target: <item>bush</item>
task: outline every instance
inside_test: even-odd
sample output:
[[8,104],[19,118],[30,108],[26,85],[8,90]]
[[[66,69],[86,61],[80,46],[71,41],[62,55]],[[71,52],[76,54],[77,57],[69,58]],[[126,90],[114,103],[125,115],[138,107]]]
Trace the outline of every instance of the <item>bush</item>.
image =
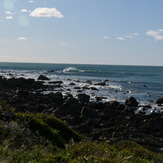
[[49,116],[45,114],[30,114],[20,113],[16,113],[15,116],[16,119],[21,121],[22,124],[22,121],[28,123],[29,127],[33,132],[39,136],[42,136],[51,141],[56,145],[59,147],[62,147],[72,139],[76,141],[80,141],[82,138],[82,136],[77,133],[70,128],[69,128],[67,124],[59,119]]

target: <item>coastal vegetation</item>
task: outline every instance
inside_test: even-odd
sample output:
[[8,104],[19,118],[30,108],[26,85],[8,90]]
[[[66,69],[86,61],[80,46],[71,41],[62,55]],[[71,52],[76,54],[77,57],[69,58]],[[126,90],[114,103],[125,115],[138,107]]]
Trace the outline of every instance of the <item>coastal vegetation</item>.
[[127,140],[118,140],[113,143],[110,143],[106,141],[100,142],[94,141],[82,135],[70,128],[66,122],[57,118],[54,116],[43,113],[34,113],[18,112],[3,101],[0,101],[0,162],[12,162],[17,163],[21,162],[44,163],[56,163],[54,162],[63,163],[83,163],[87,162],[94,163],[140,163],[159,163],[163,162],[163,155],[160,151],[156,153],[147,149],[140,145],[135,142]]

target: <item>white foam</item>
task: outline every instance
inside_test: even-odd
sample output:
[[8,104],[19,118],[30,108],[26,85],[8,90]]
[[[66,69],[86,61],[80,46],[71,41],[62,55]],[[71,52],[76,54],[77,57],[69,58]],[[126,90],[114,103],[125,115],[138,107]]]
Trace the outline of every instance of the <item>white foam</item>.
[[143,106],[138,108],[135,112],[135,114],[145,113],[143,114],[148,115],[149,115],[153,113],[162,113],[163,111],[163,109],[159,107],[154,105],[155,106],[150,107],[152,108],[143,107]]
[[81,71],[76,68],[74,67],[69,67],[64,69],[63,68],[63,73],[74,72],[78,72]]

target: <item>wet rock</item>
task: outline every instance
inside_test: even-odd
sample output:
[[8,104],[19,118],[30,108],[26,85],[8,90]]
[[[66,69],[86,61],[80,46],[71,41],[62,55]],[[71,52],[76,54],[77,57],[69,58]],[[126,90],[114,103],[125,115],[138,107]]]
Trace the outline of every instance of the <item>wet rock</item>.
[[109,102],[111,107],[114,108],[118,107],[119,103],[120,102],[115,101],[111,101]]
[[86,86],[85,86],[81,88],[89,90],[90,88]]
[[99,90],[95,87],[91,87],[91,90]]
[[74,87],[74,89],[80,89],[80,87]]
[[70,106],[76,104],[80,103],[79,102],[77,99],[72,96],[70,97],[68,97],[68,98],[64,100],[64,105],[69,105]]
[[61,92],[58,92],[54,93],[50,93],[49,92],[48,97],[51,102],[55,102],[55,103],[60,105],[63,104],[64,101],[63,96]]
[[128,98],[125,102],[125,105],[134,107],[138,107],[138,103],[137,100],[133,97]]
[[116,109],[124,111],[123,110],[125,109],[125,105],[123,104],[119,104],[116,108]]
[[38,78],[38,80],[51,80],[49,78],[43,75],[40,75]]
[[92,85],[92,82],[90,80],[88,80],[86,81],[84,82],[90,85]]
[[163,104],[163,98],[159,98],[156,102],[156,104]]
[[37,88],[44,87],[42,83],[43,82],[37,82],[33,79],[29,79],[19,78],[18,79],[14,78],[9,78],[11,79],[1,79],[0,82],[0,87],[3,88],[12,89],[23,88],[27,89],[32,88],[36,89]]
[[83,107],[81,111],[81,117],[85,116],[89,118],[94,118],[92,119],[96,118],[96,113],[93,108],[85,107]]
[[92,128],[88,123],[84,123],[82,124],[74,129],[76,129],[76,130],[80,132],[85,134],[89,134],[92,133]]
[[74,83],[70,83],[71,84],[68,84],[72,86],[76,84]]
[[88,103],[90,99],[90,96],[85,94],[78,94],[78,99],[80,103]]
[[107,84],[104,82],[100,82],[93,85],[96,85],[101,86],[105,86]]
[[97,102],[102,101],[102,97],[95,97],[95,98]]
[[63,81],[50,81],[49,84],[63,84]]

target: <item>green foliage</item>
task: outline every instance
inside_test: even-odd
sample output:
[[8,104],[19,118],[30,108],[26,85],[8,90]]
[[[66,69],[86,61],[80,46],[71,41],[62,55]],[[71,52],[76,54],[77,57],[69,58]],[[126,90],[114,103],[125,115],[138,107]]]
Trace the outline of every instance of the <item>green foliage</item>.
[[51,140],[51,141],[59,147],[64,147],[65,144],[72,139],[73,139],[76,141],[77,141],[81,140],[82,136],[81,136],[77,133],[68,127],[68,125],[64,122],[57,118],[52,117],[45,114],[30,114],[20,113],[16,113],[15,116],[15,118],[25,122],[29,124],[30,129],[38,135],[43,136],[47,139]]
[[13,109],[7,106],[4,102],[0,102],[0,162],[18,163],[22,162],[24,163],[28,162],[35,163],[96,163],[163,163],[163,154],[154,153],[144,148],[136,143],[131,141],[123,140],[118,142],[113,145],[106,143],[98,143],[83,139],[82,140],[83,136],[72,130],[66,123],[59,119],[45,114],[37,114],[15,113]]

